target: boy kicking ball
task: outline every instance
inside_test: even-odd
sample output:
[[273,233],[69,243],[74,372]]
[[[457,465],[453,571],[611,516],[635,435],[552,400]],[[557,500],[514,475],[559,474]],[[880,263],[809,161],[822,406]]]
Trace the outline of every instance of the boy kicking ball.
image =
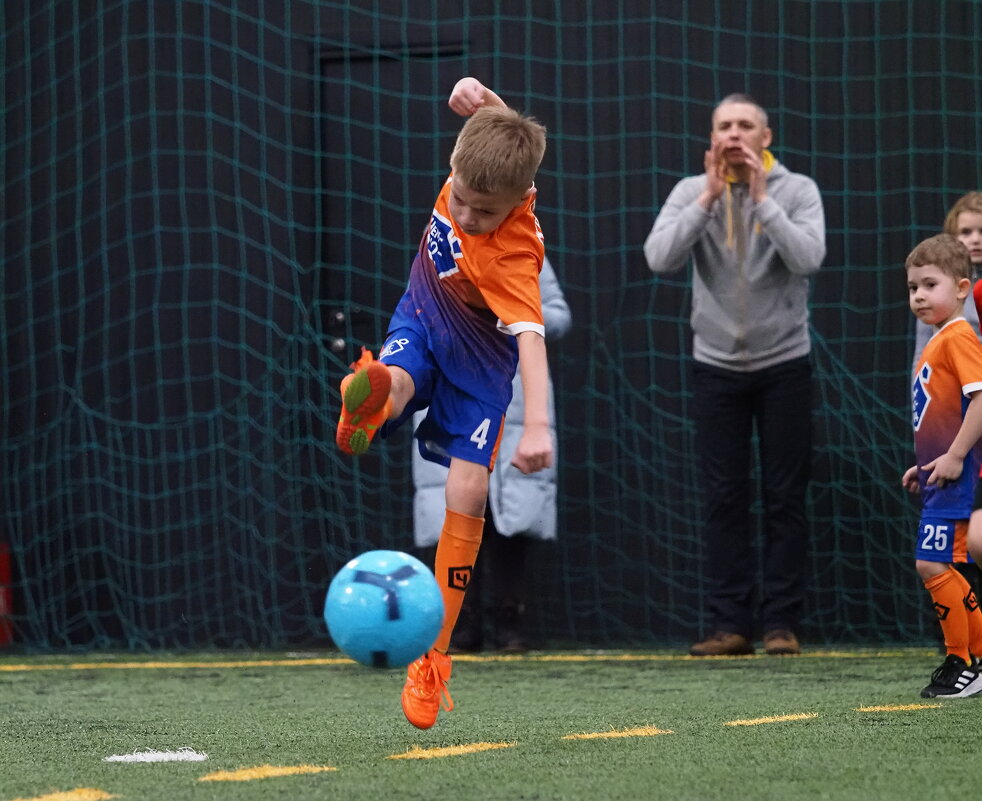
[[912,391],[912,406],[916,465],[907,469],[902,478],[904,489],[921,495],[922,507],[916,550],[916,568],[933,601],[944,636],[947,656],[920,695],[926,698],[963,698],[982,692],[982,679],[974,659],[982,655],[982,613],[969,583],[951,564],[968,561],[968,526],[982,454],[979,443],[982,432],[982,347],[963,314],[964,303],[971,290],[972,267],[968,250],[954,236],[943,234],[922,241],[905,260],[910,308],[917,318],[936,329],[915,368]]
[[544,255],[543,237],[534,213],[535,189],[533,180],[545,150],[545,129],[536,121],[513,110],[475,78],[463,78],[455,86],[448,101],[451,109],[468,119],[459,134],[450,161],[451,173],[439,194],[411,270],[408,286],[394,313],[377,362],[367,350],[341,383],[342,409],[335,439],[341,451],[352,454],[364,453],[377,433],[382,435],[411,418],[414,412],[427,407],[427,414],[414,433],[422,457],[448,467],[445,520],[436,551],[434,571],[446,606],[443,627],[432,649],[410,665],[402,695],[402,708],[409,722],[422,730],[434,725],[441,707],[448,711],[454,706],[446,686],[451,674],[451,657],[446,653],[482,539],[490,473],[493,468],[518,366],[525,394],[523,433],[511,462],[525,474],[551,466],[553,449],[547,406],[548,370],[538,278]]

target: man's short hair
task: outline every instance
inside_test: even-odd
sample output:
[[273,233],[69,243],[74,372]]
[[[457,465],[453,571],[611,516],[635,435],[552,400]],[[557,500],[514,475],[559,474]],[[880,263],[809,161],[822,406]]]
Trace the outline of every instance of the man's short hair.
[[961,196],[950,209],[944,222],[943,231],[954,236],[958,235],[958,218],[962,212],[970,212],[982,214],[982,192],[974,191]]
[[969,251],[957,238],[947,233],[943,233],[924,240],[917,245],[908,256],[905,262],[905,272],[913,267],[920,267],[928,265],[934,265],[944,274],[957,280],[966,279],[971,280],[972,268]]
[[510,108],[490,107],[479,109],[468,119],[459,133],[450,161],[452,172],[471,190],[484,194],[505,193],[522,194],[531,186],[544,154],[546,145],[546,132],[544,127],[534,119]]
[[750,95],[746,93],[731,93],[723,98],[715,107],[711,118],[715,121],[715,115],[717,110],[724,105],[731,104],[745,104],[754,106],[757,109],[760,116],[762,127],[768,128],[768,116],[766,110]]

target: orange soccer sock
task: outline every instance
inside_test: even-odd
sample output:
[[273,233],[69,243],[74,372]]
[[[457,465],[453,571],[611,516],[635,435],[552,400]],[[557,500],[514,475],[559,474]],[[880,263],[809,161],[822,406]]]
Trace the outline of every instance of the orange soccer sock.
[[447,509],[445,519],[436,552],[434,572],[444,600],[445,612],[443,626],[433,647],[443,653],[448,650],[452,633],[462,606],[466,590],[471,578],[483,535],[484,519],[463,514]]
[[963,599],[964,606],[967,612],[969,636],[969,650],[976,659],[982,659],[982,610],[980,610],[976,594],[967,580],[962,575],[962,579],[965,583],[965,593]]
[[925,581],[924,585],[930,594],[944,635],[945,645],[948,654],[955,654],[962,658],[966,663],[971,664],[970,643],[974,645],[980,634],[980,613],[976,604],[974,609],[969,608],[968,596],[974,597],[969,584],[959,572],[949,567],[946,571]]

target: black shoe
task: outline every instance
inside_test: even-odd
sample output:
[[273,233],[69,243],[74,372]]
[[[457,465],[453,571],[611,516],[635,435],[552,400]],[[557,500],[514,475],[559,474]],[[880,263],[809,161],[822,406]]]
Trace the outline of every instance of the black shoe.
[[498,650],[507,653],[525,653],[528,649],[528,645],[521,631],[524,613],[524,605],[512,602],[507,602],[496,612],[495,625],[495,637]]
[[484,647],[483,631],[479,621],[475,622],[471,619],[465,619],[462,625],[460,619],[451,636],[450,648],[448,652],[452,654],[469,653],[474,653],[482,651]]
[[463,602],[451,639],[449,652],[456,654],[481,652],[484,647],[484,623],[480,595],[468,595]]
[[465,631],[460,633],[455,632],[452,636],[448,653],[452,655],[481,652],[484,647],[483,637]]
[[949,654],[941,666],[934,671],[931,678],[931,684],[924,688],[919,695],[924,698],[967,698],[982,691],[982,674],[977,670],[967,665],[962,658],[954,654]]

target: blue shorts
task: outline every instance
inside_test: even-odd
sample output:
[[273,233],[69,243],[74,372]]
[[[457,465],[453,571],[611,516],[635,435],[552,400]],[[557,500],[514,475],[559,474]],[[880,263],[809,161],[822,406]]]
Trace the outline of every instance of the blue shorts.
[[954,563],[969,563],[973,561],[967,550],[967,541],[968,521],[963,519],[956,520],[924,517],[920,520],[915,556],[919,560],[931,562]]
[[414,432],[420,453],[426,459],[449,467],[451,457],[483,465],[493,470],[504,426],[504,411],[478,399],[455,386],[445,378],[427,344],[426,333],[414,327],[404,327],[390,331],[379,354],[379,362],[402,368],[412,377],[415,387],[414,396],[399,417],[386,422],[380,433],[384,438],[388,431],[400,426],[418,410],[427,409],[426,416]]

